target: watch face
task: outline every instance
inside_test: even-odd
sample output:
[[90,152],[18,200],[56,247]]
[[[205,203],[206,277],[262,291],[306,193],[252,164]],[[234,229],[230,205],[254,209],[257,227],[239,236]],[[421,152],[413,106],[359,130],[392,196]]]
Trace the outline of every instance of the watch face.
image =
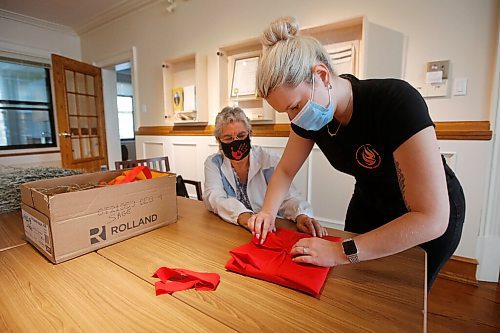
[[351,239],[346,241],[345,241],[342,243],[344,251],[345,254],[348,255],[356,254],[357,252],[357,248],[354,242],[355,241]]

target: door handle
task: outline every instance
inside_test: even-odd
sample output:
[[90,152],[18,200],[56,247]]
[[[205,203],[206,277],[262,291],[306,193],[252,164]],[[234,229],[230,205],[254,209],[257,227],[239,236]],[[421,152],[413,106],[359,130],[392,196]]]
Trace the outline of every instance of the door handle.
[[61,137],[70,137],[72,136],[71,133],[67,132],[62,132],[58,135]]

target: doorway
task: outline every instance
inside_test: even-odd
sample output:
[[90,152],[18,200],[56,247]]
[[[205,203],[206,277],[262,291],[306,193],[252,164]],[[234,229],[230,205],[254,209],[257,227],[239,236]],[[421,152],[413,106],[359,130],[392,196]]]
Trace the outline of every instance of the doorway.
[[136,160],[134,113],[134,101],[132,80],[131,71],[131,66],[130,62],[126,62],[115,65],[116,79],[117,106],[118,116],[118,125],[121,148],[121,160]]
[[135,46],[130,49],[123,51],[99,61],[95,61],[94,65],[101,67],[102,71],[104,102],[106,126],[106,134],[108,145],[108,158],[110,169],[114,170],[116,161],[136,159],[135,136],[135,132],[138,127],[140,113],[138,112],[139,98],[138,94],[137,67],[137,51]]

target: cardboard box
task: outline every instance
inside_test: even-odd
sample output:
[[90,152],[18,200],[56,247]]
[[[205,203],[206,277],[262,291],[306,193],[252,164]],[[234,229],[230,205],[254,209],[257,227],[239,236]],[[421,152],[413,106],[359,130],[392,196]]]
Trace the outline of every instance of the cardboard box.
[[54,192],[62,192],[66,186],[82,185],[109,181],[120,175],[123,171],[109,171],[28,182],[21,186],[22,213],[26,239],[55,264],[84,254],[177,221],[177,202],[175,186],[175,174],[167,173],[167,176],[123,184],[49,195],[42,193],[49,189]]

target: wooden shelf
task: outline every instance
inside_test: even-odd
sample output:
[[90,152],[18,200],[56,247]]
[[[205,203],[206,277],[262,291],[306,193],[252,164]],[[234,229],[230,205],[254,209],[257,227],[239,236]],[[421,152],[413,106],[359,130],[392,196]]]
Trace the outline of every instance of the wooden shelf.
[[[474,140],[489,141],[492,137],[492,133],[489,121],[464,121],[460,122],[439,122],[435,123],[437,136],[439,140]],[[173,126],[156,126],[140,127],[135,135],[184,136],[213,136],[214,125],[201,124],[197,126],[191,123],[191,126],[184,126],[180,129]],[[252,124],[252,131],[254,137],[288,137],[290,130],[289,124]]]

